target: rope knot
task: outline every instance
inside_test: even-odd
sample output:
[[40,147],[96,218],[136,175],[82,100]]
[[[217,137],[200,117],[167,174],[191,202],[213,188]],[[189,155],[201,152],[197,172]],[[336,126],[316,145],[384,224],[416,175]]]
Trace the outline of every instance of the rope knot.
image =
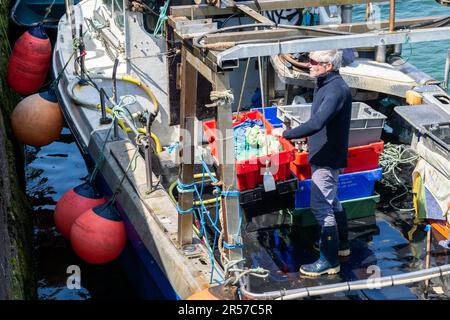
[[221,107],[225,105],[233,104],[234,100],[234,96],[231,90],[225,90],[223,91],[211,91],[210,96],[210,98],[213,103],[213,105]]

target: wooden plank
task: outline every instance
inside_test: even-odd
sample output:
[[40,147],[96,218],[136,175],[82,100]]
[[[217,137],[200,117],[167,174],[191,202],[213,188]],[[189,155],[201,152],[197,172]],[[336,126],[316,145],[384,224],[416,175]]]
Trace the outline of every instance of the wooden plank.
[[[182,67],[181,76],[182,82],[181,93],[180,128],[180,140],[182,147],[178,154],[182,160],[180,172],[180,181],[184,184],[192,184],[194,181],[194,157],[195,145],[194,124],[196,113],[197,72],[195,68],[186,60],[186,50],[183,45],[182,50]],[[178,215],[178,244],[180,247],[192,243],[192,234],[193,212]],[[183,210],[187,210],[192,208],[193,204],[193,192],[184,192],[180,194],[179,206]]]
[[[232,119],[232,113],[231,104],[226,104],[217,108],[217,113],[216,118],[218,139],[216,139],[218,153],[220,178],[223,183],[222,187],[222,191],[236,191],[236,171],[234,149],[234,145]],[[240,206],[239,201],[239,197],[231,196],[226,197],[222,197],[222,214],[224,229],[223,228],[225,242],[233,245],[243,240],[236,238],[236,234],[240,234],[239,225],[239,212]],[[213,84],[215,91],[224,91],[230,89],[229,76],[226,72],[221,74],[216,74],[216,80]],[[228,258],[233,260],[242,258],[242,248],[235,248],[237,249],[227,250]]]
[[185,49],[186,55],[186,59],[197,71],[198,72],[209,81],[212,83],[214,82],[214,74],[212,70],[202,61],[197,57],[189,51]]
[[[289,9],[324,6],[335,5],[357,4],[366,3],[366,0],[300,0],[296,1],[288,0],[259,0],[262,11],[284,9]],[[213,6],[203,4],[199,5],[194,5],[174,6],[170,8],[170,14],[173,16],[185,16],[193,18],[199,16],[229,15],[235,12],[235,8],[230,7],[226,8],[220,8]],[[254,10],[258,9],[253,1],[243,1],[238,3],[247,6]],[[372,3],[386,2],[388,0],[371,0]]]
[[173,17],[175,16],[170,16],[168,19],[168,23],[171,28],[176,29],[177,23],[179,22],[188,21],[192,21],[187,18],[188,17],[183,16]]
[[236,4],[236,8],[248,16],[252,18],[256,21],[261,23],[265,23],[275,25],[275,23],[268,18],[257,12],[251,8],[245,5],[240,4]]

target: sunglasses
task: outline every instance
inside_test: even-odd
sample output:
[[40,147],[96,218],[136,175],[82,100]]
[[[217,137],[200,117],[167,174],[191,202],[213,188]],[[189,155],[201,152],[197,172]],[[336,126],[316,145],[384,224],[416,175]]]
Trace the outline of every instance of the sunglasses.
[[313,66],[314,66],[321,64],[323,65],[328,63],[324,62],[319,62],[315,60],[311,59],[309,59],[309,64]]

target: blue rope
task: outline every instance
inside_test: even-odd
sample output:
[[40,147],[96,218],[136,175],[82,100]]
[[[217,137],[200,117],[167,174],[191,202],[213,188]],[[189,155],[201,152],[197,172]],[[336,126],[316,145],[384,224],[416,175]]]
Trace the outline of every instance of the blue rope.
[[223,244],[226,249],[232,250],[238,248],[242,248],[243,246],[243,244],[241,243],[237,243],[234,245],[228,244],[227,242],[223,241]]
[[[214,188],[216,192],[216,214],[213,222],[210,212],[203,203],[203,194],[206,175],[214,183],[220,182],[217,178],[213,176],[205,161],[202,158],[202,178],[200,192],[196,183],[185,184],[178,180],[177,189],[179,193],[192,192],[200,200],[200,204],[187,210],[183,210],[177,205],[178,214],[184,214],[194,212],[196,213],[200,221],[200,236],[203,236],[208,249],[208,251],[212,268],[211,272],[210,283],[214,282],[213,281],[214,271],[220,275],[214,261],[214,251],[217,244],[218,236],[221,231],[218,226],[220,198],[220,196],[227,197],[237,197],[240,195],[239,191],[221,191],[220,186],[215,186]],[[212,246],[210,245],[210,241],[206,229],[206,223],[205,214],[214,231],[214,234]],[[242,243],[237,243],[233,245],[223,241],[224,248],[231,250],[244,247]],[[242,221],[242,214],[240,205],[238,210],[239,214],[238,236],[240,232]],[[214,279],[217,283],[221,284],[220,280]],[[221,275],[222,282],[224,280]]]
[[[186,184],[182,183],[178,178],[177,183],[177,189],[180,194],[182,193],[195,192],[196,190],[196,186],[194,181],[194,183]],[[176,209],[177,207],[177,210],[181,215],[190,213],[194,211],[194,207],[184,210],[180,208],[178,204],[177,203]]]
[[178,142],[176,142],[168,146],[168,153],[171,154],[177,149],[178,149],[180,143]]
[[206,163],[203,159],[202,157],[202,164],[201,162],[203,170],[207,173],[209,177],[212,181],[213,183],[217,183],[219,180],[215,177],[214,177],[209,169],[207,164]]
[[178,178],[177,183],[177,189],[179,193],[183,193],[194,192],[196,191],[196,185],[194,181],[194,183],[186,184],[182,183]]
[[239,191],[222,191],[221,194],[222,196],[227,197],[239,197],[240,194]]
[[194,211],[194,208],[192,207],[188,209],[185,210],[181,209],[177,204],[177,207],[176,208],[179,214],[182,215],[190,213]]

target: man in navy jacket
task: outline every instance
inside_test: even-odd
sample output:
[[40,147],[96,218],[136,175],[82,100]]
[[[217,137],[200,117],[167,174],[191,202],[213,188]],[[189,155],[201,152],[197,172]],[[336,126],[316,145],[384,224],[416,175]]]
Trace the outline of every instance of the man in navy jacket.
[[337,197],[338,176],[347,165],[348,141],[351,115],[352,101],[351,91],[338,72],[342,62],[342,52],[337,50],[314,51],[310,55],[310,75],[317,79],[310,119],[294,129],[282,131],[278,129],[276,133],[288,139],[296,139],[308,137],[309,153],[309,160],[312,169],[311,200],[311,210],[322,229],[319,244],[320,256],[318,260],[311,264],[300,266],[300,273],[311,276],[319,276],[323,274],[334,274],[339,272],[340,268],[338,256],[347,256],[351,253],[348,241],[348,230],[346,214]]

